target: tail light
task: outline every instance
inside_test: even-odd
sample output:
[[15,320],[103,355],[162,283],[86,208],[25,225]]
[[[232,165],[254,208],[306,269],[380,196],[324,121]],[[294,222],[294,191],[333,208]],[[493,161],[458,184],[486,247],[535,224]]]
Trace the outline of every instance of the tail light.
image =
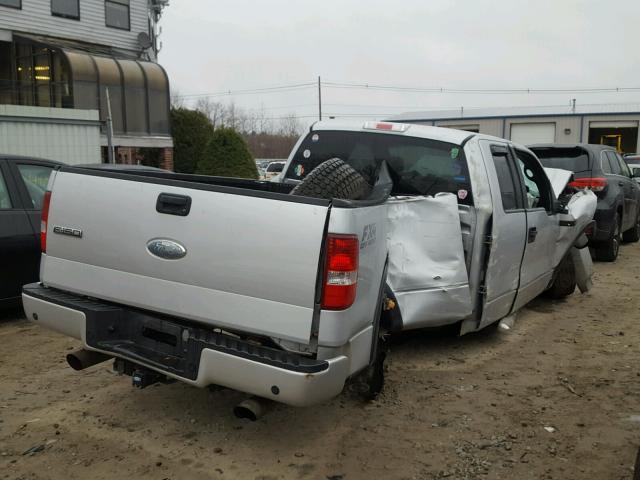
[[41,249],[42,253],[46,253],[47,231],[49,211],[50,204],[51,198],[51,191],[46,191],[44,195],[42,208],[41,221],[40,241],[41,245]]
[[329,234],[327,238],[326,253],[326,262],[324,272],[324,279],[322,301],[322,308],[329,310],[341,310],[350,307],[355,300],[357,285],[359,253],[359,243],[357,235]]
[[592,222],[585,228],[584,233],[587,237],[591,238],[593,236],[594,230],[594,222]]
[[595,177],[585,177],[576,179],[569,183],[568,186],[578,189],[582,189],[586,188],[591,190],[595,192],[601,192],[605,190],[608,184],[607,178]]

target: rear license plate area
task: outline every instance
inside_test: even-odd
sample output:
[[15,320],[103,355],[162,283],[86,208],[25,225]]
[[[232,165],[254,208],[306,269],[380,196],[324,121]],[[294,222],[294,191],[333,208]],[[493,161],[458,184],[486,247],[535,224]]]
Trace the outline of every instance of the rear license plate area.
[[92,347],[126,357],[131,360],[154,366],[183,377],[195,380],[197,376],[201,349],[201,344],[192,338],[192,327],[182,325],[169,319],[155,317],[142,312],[122,309],[117,315],[101,318],[87,318],[87,344]]

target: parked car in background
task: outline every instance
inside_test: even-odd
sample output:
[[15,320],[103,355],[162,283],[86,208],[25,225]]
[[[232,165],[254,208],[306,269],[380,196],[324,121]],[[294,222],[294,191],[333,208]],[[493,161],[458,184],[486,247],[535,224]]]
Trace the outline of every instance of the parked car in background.
[[256,163],[256,167],[258,171],[259,177],[259,179],[264,179],[264,178],[266,171],[267,166],[271,163],[269,160],[256,159],[255,161]]
[[265,180],[271,180],[278,176],[283,170],[285,162],[271,162],[267,167],[265,173]]
[[580,144],[538,144],[529,147],[538,157],[545,167],[566,169],[574,172],[574,180],[568,185],[573,188],[589,188],[599,197],[594,219],[596,223],[590,236],[590,241],[595,250],[596,258],[603,261],[616,261],[621,241],[636,242],[640,239],[640,188],[632,177],[632,173],[626,162],[613,147],[602,145]]
[[22,286],[38,279],[41,252],[40,247],[40,223],[42,206],[50,174],[52,170],[63,164],[47,160],[9,155],[0,155],[0,303],[19,298]]
[[629,154],[624,156],[624,159],[631,171],[633,177],[636,182],[640,184],[640,155],[636,154]]

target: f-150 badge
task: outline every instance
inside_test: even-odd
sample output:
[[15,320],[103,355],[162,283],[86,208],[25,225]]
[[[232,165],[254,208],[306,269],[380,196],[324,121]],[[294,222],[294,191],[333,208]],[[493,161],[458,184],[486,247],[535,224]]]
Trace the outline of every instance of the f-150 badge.
[[83,234],[83,231],[78,229],[68,227],[58,226],[53,226],[53,232],[57,234],[70,236],[78,238],[82,238]]

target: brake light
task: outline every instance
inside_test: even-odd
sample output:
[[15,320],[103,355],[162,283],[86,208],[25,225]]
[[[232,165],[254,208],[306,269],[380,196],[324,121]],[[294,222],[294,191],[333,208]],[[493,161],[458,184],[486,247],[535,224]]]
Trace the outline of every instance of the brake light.
[[402,133],[409,129],[410,125],[398,123],[381,122],[369,121],[364,124],[363,128],[370,130],[378,130],[398,132]]
[[591,190],[595,192],[600,192],[605,190],[608,184],[607,178],[595,177],[585,177],[576,179],[569,183],[568,186],[578,189],[582,189],[586,188]]
[[324,272],[324,279],[322,301],[322,308],[329,310],[341,310],[350,307],[355,300],[357,285],[359,253],[359,243],[357,235],[329,234],[327,238],[326,251],[326,262]]
[[593,236],[594,230],[594,223],[592,222],[585,228],[584,233],[589,238]]
[[44,195],[42,208],[41,221],[40,241],[41,245],[41,249],[42,253],[46,253],[47,230],[49,211],[50,204],[51,198],[51,191],[46,191]]

